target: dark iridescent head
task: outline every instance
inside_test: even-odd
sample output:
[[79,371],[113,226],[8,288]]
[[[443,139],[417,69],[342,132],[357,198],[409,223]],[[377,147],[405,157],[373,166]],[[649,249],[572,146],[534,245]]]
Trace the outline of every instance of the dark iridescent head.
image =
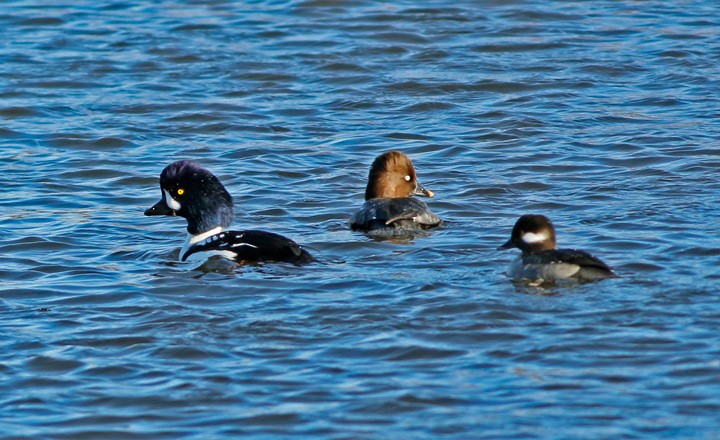
[[204,232],[219,226],[226,228],[232,223],[233,215],[233,209],[232,198],[216,176],[195,162],[189,161],[177,161],[167,166],[162,172],[160,178],[161,200],[145,211],[145,215],[152,216],[157,215],[180,216],[186,218],[188,222],[187,231],[193,235]]
[[365,196],[366,200],[377,198],[388,198],[409,197],[413,195],[417,195],[431,197],[435,196],[433,192],[424,188],[418,182],[415,170],[411,161],[405,154],[397,151],[392,151],[380,155],[374,161],[370,170]]
[[528,214],[520,217],[515,224],[512,233],[511,238],[504,244],[497,249],[501,250],[516,247],[520,249],[525,253],[537,252],[547,250],[556,249],[556,239],[554,226],[548,218],[542,215]]

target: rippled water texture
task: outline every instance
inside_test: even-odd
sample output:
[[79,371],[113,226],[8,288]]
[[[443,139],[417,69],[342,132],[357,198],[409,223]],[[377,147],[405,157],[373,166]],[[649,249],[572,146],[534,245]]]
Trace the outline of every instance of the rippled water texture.
[[[720,143],[720,5],[713,1],[471,2],[270,1],[258,2],[121,0],[116,2],[3,2],[0,8],[0,311],[0,434],[5,438],[397,438],[681,438],[720,438]],[[159,198],[158,175],[164,166],[176,159],[195,159],[217,174],[236,198],[236,228],[260,228],[281,233],[309,246],[321,261],[312,265],[196,266],[174,262],[185,235],[183,219],[143,217],[143,211]],[[347,219],[362,203],[367,171],[376,154],[393,149],[403,150],[414,160],[421,183],[437,194],[428,203],[447,225],[413,241],[378,241],[348,230]],[[557,224],[560,246],[589,249],[615,267],[621,278],[596,283],[540,289],[510,283],[504,272],[518,251],[497,252],[520,213],[545,213]]]

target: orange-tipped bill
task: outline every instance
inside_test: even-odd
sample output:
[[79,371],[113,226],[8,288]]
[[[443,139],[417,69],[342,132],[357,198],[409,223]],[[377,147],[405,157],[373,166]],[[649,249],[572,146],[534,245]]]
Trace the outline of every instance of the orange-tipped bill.
[[414,195],[421,196],[425,196],[430,198],[434,197],[434,193],[430,190],[426,189],[418,182],[416,186],[416,187],[412,193]]

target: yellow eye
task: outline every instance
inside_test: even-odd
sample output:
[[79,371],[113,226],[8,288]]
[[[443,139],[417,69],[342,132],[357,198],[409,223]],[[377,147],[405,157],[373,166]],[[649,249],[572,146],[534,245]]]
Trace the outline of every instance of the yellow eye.
[[183,195],[185,191],[185,190],[181,188],[177,190],[177,194],[179,195]]

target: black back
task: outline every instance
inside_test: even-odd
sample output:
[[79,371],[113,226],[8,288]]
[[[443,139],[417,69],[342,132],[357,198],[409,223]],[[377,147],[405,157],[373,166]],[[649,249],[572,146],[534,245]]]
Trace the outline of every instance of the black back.
[[574,264],[586,268],[591,268],[615,275],[612,268],[598,258],[585,251],[574,249],[555,249],[531,253],[523,254],[522,258],[523,264],[539,264],[562,263]]
[[401,198],[378,198],[365,201],[362,209],[353,215],[350,222],[351,228],[355,230],[362,230],[366,231],[387,228],[410,229],[425,229],[439,225],[443,222],[428,209],[427,205],[422,201],[412,197],[403,197]]
[[235,253],[234,260],[251,262],[260,261],[279,261],[299,264],[314,261],[312,255],[295,242],[279,234],[256,230],[245,230],[243,231],[224,231],[194,245],[181,257],[181,261],[186,261],[188,257],[194,253],[212,251],[229,251]]

